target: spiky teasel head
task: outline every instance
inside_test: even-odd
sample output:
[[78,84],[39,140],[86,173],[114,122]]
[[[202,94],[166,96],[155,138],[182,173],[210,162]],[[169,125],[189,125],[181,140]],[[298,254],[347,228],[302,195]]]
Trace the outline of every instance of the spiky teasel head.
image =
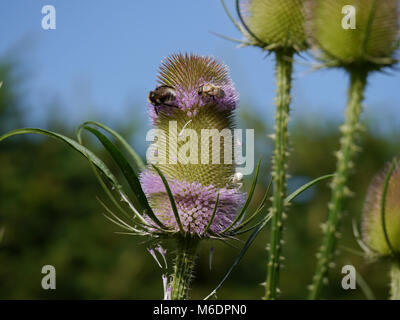
[[383,1],[377,0],[307,0],[307,29],[312,45],[321,52],[320,58],[329,65],[350,68],[359,67],[374,70],[394,64],[396,61],[393,55],[399,43],[399,5],[397,0],[387,0]]
[[[184,232],[203,236],[212,217],[218,196],[218,205],[209,230],[213,233],[218,233],[226,229],[232,222],[238,210],[244,203],[244,195],[237,184],[232,183],[232,178],[235,173],[233,130],[235,126],[234,119],[234,112],[238,102],[238,93],[229,77],[227,67],[210,57],[204,57],[192,54],[176,54],[166,59],[161,65],[158,79],[159,85],[149,95],[149,114],[157,131],[155,140],[150,149],[150,159],[164,175],[170,187]],[[180,227],[174,213],[164,183],[154,168],[150,167],[141,174],[141,183],[144,191],[154,212],[163,224],[178,231]]]
[[248,16],[244,20],[244,24],[246,24],[251,34],[247,34],[249,41],[259,41],[258,45],[268,50],[287,49],[297,51],[301,51],[307,49],[307,44],[305,30],[305,23],[304,0],[291,0],[287,1],[277,0],[244,0],[242,6],[237,10],[241,10]]
[[[363,213],[362,233],[364,241],[370,249],[378,255],[384,257],[392,256],[396,253],[400,253],[400,162],[396,160],[390,165],[389,163],[382,171],[375,176],[370,185],[366,197]],[[382,198],[385,194],[384,205],[384,216],[382,216]],[[384,192],[385,181],[386,183],[386,194]]]

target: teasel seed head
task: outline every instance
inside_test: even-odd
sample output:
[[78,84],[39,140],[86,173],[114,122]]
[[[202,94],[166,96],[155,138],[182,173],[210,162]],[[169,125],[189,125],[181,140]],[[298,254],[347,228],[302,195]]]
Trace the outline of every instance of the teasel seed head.
[[361,67],[371,70],[375,70],[397,63],[394,55],[399,43],[399,4],[397,0],[387,0],[383,1],[377,0],[306,0],[307,33],[312,47],[318,51],[321,60],[332,66],[340,66],[348,68]]
[[307,49],[307,45],[305,29],[305,15],[304,4],[305,0],[292,0],[288,1],[276,0],[247,0],[242,3],[241,9],[247,18],[244,19],[244,22],[252,34],[246,34],[250,41],[256,41],[260,42],[258,45],[268,50],[286,49],[287,50],[301,51]]
[[379,173],[373,179],[369,187],[366,198],[363,211],[362,236],[366,245],[371,248],[373,252],[380,256],[385,257],[393,256],[393,252],[400,252],[400,164],[398,160],[395,160],[387,186],[385,200],[384,220],[385,226],[383,226],[382,213],[382,199],[385,180],[391,165],[389,164]]

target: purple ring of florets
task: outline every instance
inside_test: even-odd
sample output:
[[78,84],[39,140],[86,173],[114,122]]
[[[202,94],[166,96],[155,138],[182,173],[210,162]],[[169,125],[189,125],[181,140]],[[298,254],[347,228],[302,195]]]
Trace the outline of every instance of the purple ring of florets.
[[[182,87],[176,87],[176,99],[171,104],[186,112],[187,116],[191,118],[196,116],[199,109],[207,105],[213,104],[217,107],[219,111],[235,110],[239,103],[239,95],[231,80],[228,81],[221,85],[217,85],[224,91],[224,96],[220,98],[219,97],[203,96],[199,95],[198,91],[201,86],[208,84],[214,84],[213,82],[200,80],[195,88],[191,89],[187,89]],[[148,103],[147,107],[148,109],[148,113],[153,125],[155,124],[159,114],[156,113],[152,104]],[[157,107],[159,111],[168,113],[169,111],[173,111],[174,107],[161,105]]]
[[[217,188],[212,185],[205,186],[198,182],[179,181],[175,179],[169,179],[168,183],[175,201],[179,215],[184,231],[193,234],[204,236],[204,231],[210,221],[215,205],[218,192],[219,198],[217,210],[213,221],[210,227],[211,232],[217,234],[223,231],[231,224],[235,217],[239,208],[244,204],[246,194],[234,188]],[[179,227],[176,221],[169,199],[166,194],[166,189],[160,177],[156,174],[148,170],[141,173],[140,179],[143,190],[150,202],[153,195],[164,195],[161,203],[157,203],[157,208],[153,208],[155,214],[160,221],[167,226],[179,232]]]

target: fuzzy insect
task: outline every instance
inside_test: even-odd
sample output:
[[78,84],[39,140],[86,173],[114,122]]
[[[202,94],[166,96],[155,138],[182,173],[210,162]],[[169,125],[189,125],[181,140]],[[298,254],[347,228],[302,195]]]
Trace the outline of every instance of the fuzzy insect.
[[215,98],[223,98],[225,95],[225,93],[223,89],[215,85],[211,84],[205,84],[199,88],[198,93],[201,96],[207,96]]
[[159,107],[161,106],[165,106],[178,108],[177,106],[172,103],[176,100],[176,93],[175,89],[169,86],[164,85],[160,85],[162,86],[158,86],[155,90],[149,92],[148,97],[148,102],[152,104],[157,115],[159,112]]

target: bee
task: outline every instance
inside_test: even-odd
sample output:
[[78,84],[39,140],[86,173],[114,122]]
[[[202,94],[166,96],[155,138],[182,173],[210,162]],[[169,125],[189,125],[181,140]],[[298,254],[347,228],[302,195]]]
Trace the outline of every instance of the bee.
[[157,115],[158,115],[160,106],[165,106],[178,108],[179,107],[173,104],[171,104],[175,101],[176,97],[176,92],[174,88],[166,85],[163,85],[156,87],[156,89],[152,91],[149,92],[148,97],[148,102],[152,104]]
[[219,87],[212,84],[205,84],[200,87],[198,91],[198,94],[202,96],[206,96],[213,97],[213,99],[218,98],[222,98],[225,96],[225,92]]

